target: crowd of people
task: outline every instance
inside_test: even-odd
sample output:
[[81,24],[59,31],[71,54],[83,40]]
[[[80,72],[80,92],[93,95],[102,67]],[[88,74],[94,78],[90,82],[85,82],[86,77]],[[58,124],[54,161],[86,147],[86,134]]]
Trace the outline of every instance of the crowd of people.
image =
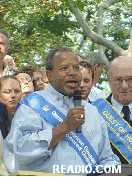
[[[65,174],[70,164],[74,167],[77,165],[88,165],[92,167],[92,173],[99,164],[101,170],[107,165],[132,164],[132,106],[132,60],[131,56],[120,56],[114,59],[110,64],[108,68],[108,79],[112,93],[107,97],[102,90],[97,89],[96,85],[100,78],[105,65],[96,52],[94,52],[92,60],[88,55],[84,56],[75,53],[68,48],[63,47],[50,51],[45,61],[46,68],[25,67],[20,70],[16,68],[13,58],[7,55],[8,51],[8,34],[0,29],[0,109],[0,128],[2,136],[4,140],[3,145],[3,162],[10,174],[18,170],[33,171],[43,171],[52,173],[54,164],[58,166],[58,171],[61,171],[61,165],[65,165]],[[78,90],[81,95],[81,101],[80,105],[75,105],[74,90]],[[75,130],[81,125],[81,132],[79,133]]]

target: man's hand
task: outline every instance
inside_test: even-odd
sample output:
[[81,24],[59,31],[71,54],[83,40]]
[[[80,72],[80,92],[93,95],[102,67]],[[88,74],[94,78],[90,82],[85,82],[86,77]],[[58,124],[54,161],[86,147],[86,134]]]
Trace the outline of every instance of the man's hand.
[[64,121],[64,122],[67,126],[68,131],[71,131],[75,129],[81,124],[85,123],[85,112],[84,107],[82,104],[81,106],[77,106],[73,108],[70,109],[65,120]]
[[65,120],[61,123],[52,129],[52,139],[48,149],[50,149],[56,145],[68,132],[73,130],[77,128],[79,125],[84,123],[85,121],[85,113],[84,106],[76,106],[78,107],[71,108],[68,113]]

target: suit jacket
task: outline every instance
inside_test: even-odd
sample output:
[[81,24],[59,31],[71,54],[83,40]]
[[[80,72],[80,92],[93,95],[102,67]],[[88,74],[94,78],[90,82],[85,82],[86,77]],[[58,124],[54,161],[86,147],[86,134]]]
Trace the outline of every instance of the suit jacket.
[[7,121],[8,119],[8,112],[5,104],[4,104],[0,102],[0,128],[3,138],[4,139],[5,139],[8,133]]
[[[112,144],[111,142],[111,146],[114,153],[120,158],[121,164],[128,164],[127,160],[125,160],[125,159],[120,153]],[[105,99],[112,105],[111,101],[112,93]]]

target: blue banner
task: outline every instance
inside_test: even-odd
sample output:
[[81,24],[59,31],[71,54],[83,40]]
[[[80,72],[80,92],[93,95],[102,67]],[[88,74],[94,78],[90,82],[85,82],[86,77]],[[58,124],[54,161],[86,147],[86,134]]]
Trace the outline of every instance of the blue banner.
[[108,128],[108,131],[109,137],[113,145],[120,153],[128,162],[130,165],[132,162],[132,128],[127,121],[126,122],[123,118],[114,108],[106,99],[102,98],[100,98],[91,104],[97,107],[98,111],[105,120],[106,124]]
[[[54,126],[54,127],[61,123],[65,118],[66,116],[61,112],[54,106],[50,103],[45,100],[42,96],[36,93],[32,93],[28,95],[20,102],[19,102],[16,109],[22,104],[24,104],[30,107],[40,114],[40,115]],[[94,171],[96,166],[99,164],[99,159],[94,150],[91,146],[87,139],[84,137],[82,133],[76,133],[76,129],[72,131],[67,133],[65,137],[64,138],[69,144],[70,146],[74,148],[75,152],[76,151],[83,161],[85,165],[90,165],[88,166],[92,167],[92,171]]]

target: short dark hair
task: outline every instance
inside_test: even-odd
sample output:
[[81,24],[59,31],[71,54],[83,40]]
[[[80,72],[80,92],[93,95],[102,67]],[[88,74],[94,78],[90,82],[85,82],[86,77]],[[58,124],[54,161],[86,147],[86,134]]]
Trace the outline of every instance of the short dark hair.
[[19,73],[12,74],[15,76],[21,73],[25,73],[28,74],[32,79],[33,75],[33,72],[35,68],[31,66],[26,66],[24,67],[17,72]]
[[37,67],[31,66],[26,66],[24,67],[20,70],[18,74],[20,73],[24,73],[29,74],[32,79],[33,77],[33,73],[36,72],[40,72],[42,74],[41,70]]
[[90,70],[92,74],[92,81],[94,78],[94,73],[92,65],[89,63],[84,61],[80,61],[79,63],[81,66]]
[[91,64],[93,66],[96,62],[98,65],[105,64],[106,64],[100,56],[98,52],[91,51],[89,52],[88,52],[84,58],[84,62],[85,61]]
[[68,51],[66,52],[71,52],[73,51],[69,48],[65,47],[60,47],[62,48],[58,48],[50,51],[47,57],[45,62],[46,64],[46,70],[52,70],[53,68],[53,61],[54,55],[58,52],[63,52]]

